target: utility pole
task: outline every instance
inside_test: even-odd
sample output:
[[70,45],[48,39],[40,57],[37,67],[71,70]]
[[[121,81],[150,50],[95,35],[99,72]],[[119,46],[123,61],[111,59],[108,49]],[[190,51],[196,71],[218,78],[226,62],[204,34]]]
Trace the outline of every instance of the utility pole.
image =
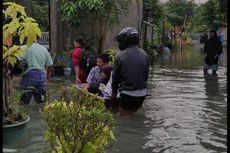
[[184,20],[183,24],[181,28],[180,39],[180,49],[182,52],[182,38],[183,32],[185,31],[185,27],[189,24],[188,23],[190,20],[192,16],[192,13],[193,5],[192,5],[194,0],[191,0],[188,7]]
[[182,51],[182,30],[180,33],[180,51]]
[[161,43],[161,48],[162,50],[165,42],[165,23],[167,20],[167,16],[168,15],[164,16],[162,28],[162,32]]

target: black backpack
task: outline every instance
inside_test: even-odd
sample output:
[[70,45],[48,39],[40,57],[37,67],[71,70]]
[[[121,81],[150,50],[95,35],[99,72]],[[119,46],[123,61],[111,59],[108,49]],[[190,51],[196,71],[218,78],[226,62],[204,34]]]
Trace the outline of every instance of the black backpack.
[[92,68],[92,67],[96,66],[97,53],[95,51],[85,48],[82,49],[82,54],[81,59],[79,65],[83,71],[87,73],[88,75],[89,73]]

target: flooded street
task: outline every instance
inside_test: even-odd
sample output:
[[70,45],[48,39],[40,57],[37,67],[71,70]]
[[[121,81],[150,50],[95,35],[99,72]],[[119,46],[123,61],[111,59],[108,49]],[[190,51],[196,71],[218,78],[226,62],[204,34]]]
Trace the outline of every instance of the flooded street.
[[[115,134],[116,140],[106,151],[106,153],[195,153],[222,153],[227,152],[227,72],[226,59],[221,63],[216,75],[209,75],[204,78],[203,69],[204,55],[199,45],[194,47],[186,49],[181,52],[177,51],[160,57],[155,61],[150,71],[148,83],[148,95],[142,107],[134,116],[128,118],[120,117],[114,114],[116,123]],[[23,131],[19,133],[21,138],[12,137],[7,136],[3,137],[3,147],[8,148],[17,149],[19,153],[41,153],[47,145],[43,139],[43,132],[46,125],[39,112],[37,105],[32,103],[29,109],[31,120]],[[50,83],[50,88],[56,89],[61,85],[54,83]],[[75,79],[71,78],[71,80],[67,80],[64,84],[73,83]]]
[[117,117],[117,127],[116,131],[117,135],[117,141],[113,149],[109,150],[108,153],[113,153],[117,152],[126,153],[186,153],[220,153],[227,152],[227,92],[226,73],[227,71],[224,63],[220,65],[217,76],[210,75],[204,78],[202,67],[204,56],[202,52],[198,49],[189,49],[185,51],[173,53],[168,57],[164,56],[155,63],[150,75],[148,86],[150,96],[146,100],[141,110],[131,119],[126,119]]

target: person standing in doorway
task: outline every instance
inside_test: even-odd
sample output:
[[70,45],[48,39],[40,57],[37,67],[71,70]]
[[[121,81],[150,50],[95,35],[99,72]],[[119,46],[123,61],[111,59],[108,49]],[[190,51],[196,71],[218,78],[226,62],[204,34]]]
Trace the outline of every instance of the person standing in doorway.
[[[21,98],[21,100],[24,104],[28,105],[29,104],[32,97],[33,96],[34,96],[34,100],[38,103],[42,103],[46,101],[46,96],[47,80],[52,76],[53,66],[53,61],[48,51],[45,47],[41,45],[36,42],[34,42],[30,48],[27,48],[25,44],[22,48],[24,51],[24,57],[28,65],[28,69],[24,72],[22,79],[20,83],[20,90],[24,91],[24,93]],[[39,37],[37,37],[38,41]]]
[[145,97],[147,93],[147,84],[149,69],[149,59],[145,51],[138,47],[139,39],[138,32],[135,28],[131,27],[126,27],[119,32],[116,38],[119,44],[119,48],[121,51],[116,57],[114,64],[112,78],[112,99],[116,99],[118,91],[119,91],[121,99],[119,106],[119,114],[122,116],[130,116],[139,109],[142,105],[144,101]]
[[217,32],[214,30],[210,30],[210,38],[206,41],[204,46],[205,58],[205,63],[203,69],[205,75],[207,74],[209,69],[212,69],[212,74],[214,74],[215,75],[218,68],[218,57],[223,53],[222,46],[221,42],[217,35]]

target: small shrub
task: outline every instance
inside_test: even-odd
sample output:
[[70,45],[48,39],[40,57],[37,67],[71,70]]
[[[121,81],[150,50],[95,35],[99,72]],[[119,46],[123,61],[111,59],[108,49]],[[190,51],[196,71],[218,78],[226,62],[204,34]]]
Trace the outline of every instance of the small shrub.
[[101,153],[105,152],[105,146],[115,140],[113,131],[114,125],[114,121],[113,114],[108,110],[106,108],[104,104],[104,100],[99,98],[95,95],[96,96],[89,95],[87,91],[81,91],[73,87],[63,88],[60,94],[60,100],[52,100],[46,103],[42,112],[43,116],[48,124],[48,128],[45,133],[45,140],[49,143],[50,147],[49,152],[66,153]]

